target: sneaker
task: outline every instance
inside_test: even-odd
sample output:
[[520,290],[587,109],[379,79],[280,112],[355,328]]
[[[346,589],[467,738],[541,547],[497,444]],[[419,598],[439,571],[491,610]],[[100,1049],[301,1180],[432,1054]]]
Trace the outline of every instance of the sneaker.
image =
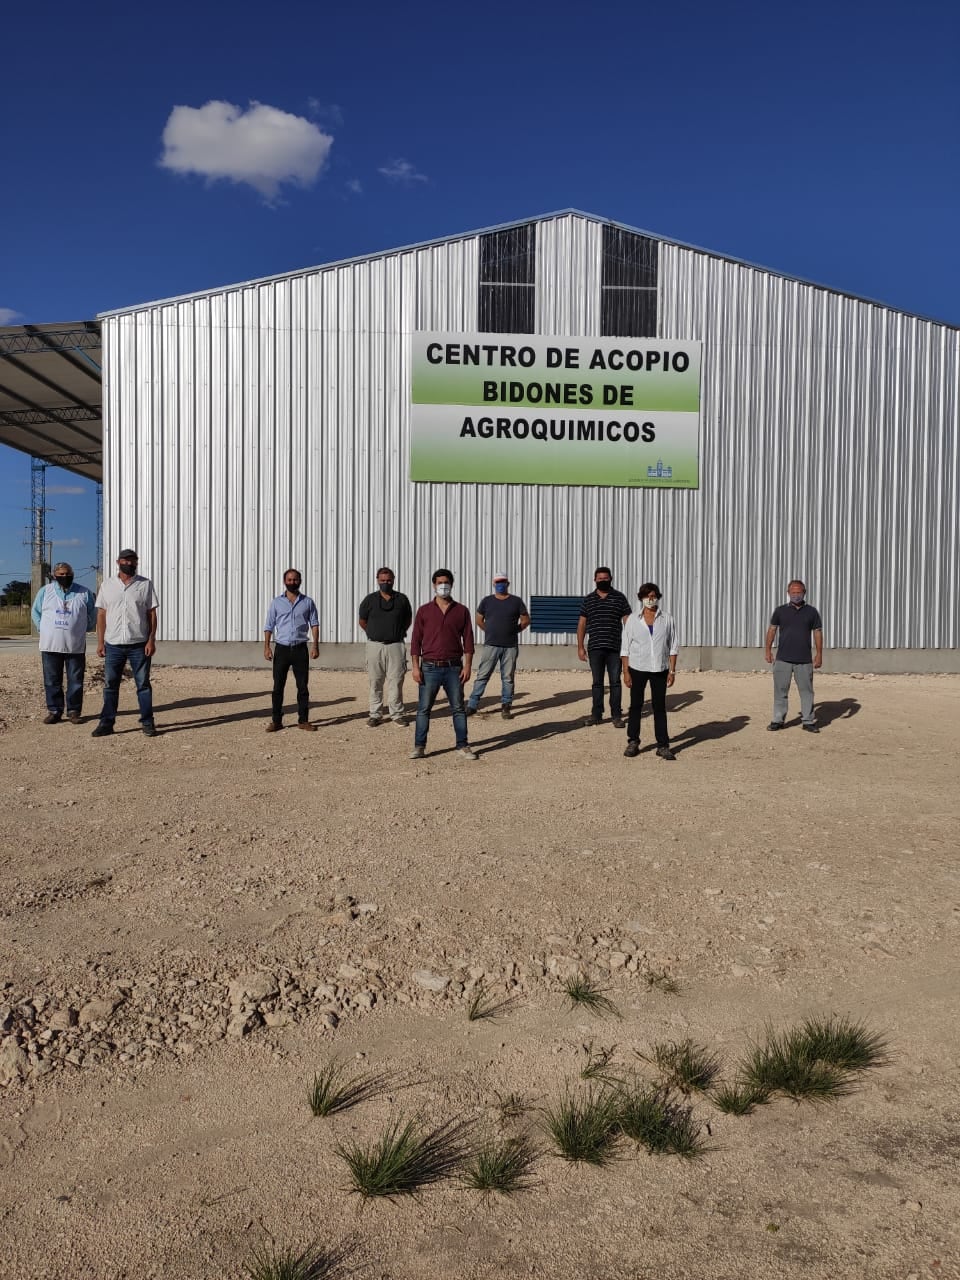
[[784,722],[771,721],[767,727],[769,731],[775,731],[780,730],[784,728]]
[[468,760],[475,761],[479,759],[478,755],[473,749],[468,746],[465,746],[456,748],[456,754],[462,758]]
[[145,724],[141,726],[144,735],[150,737],[154,737],[158,736],[158,731],[153,724]]
[[425,747],[421,746],[415,746],[412,751],[409,758],[412,760],[423,759],[425,756]]
[[51,725],[60,722],[61,718],[62,718],[60,713],[49,712],[43,719],[42,723],[46,725]]
[[467,704],[465,707],[465,713],[467,716],[471,716],[475,714],[477,710],[477,707]]
[[307,721],[299,722],[297,728],[304,731],[315,732],[316,730],[316,726]]
[[97,738],[112,735],[114,732],[114,727],[111,725],[101,723],[92,731],[91,736]]
[[82,722],[81,713],[74,711],[72,711],[67,713],[66,719],[71,723],[75,725],[80,725]]
[[270,720],[267,725],[265,731],[269,733],[280,731],[282,727],[282,723]]
[[640,748],[638,742],[629,740],[623,756],[630,758],[638,756]]
[[656,754],[659,758],[669,761],[676,761],[676,755],[670,747],[667,746],[657,747]]
[[813,733],[819,733],[820,731],[817,725],[813,723],[809,724],[804,723],[801,728],[805,731]]
[[623,729],[627,727],[627,722],[622,716],[618,716],[612,719],[612,726],[617,729]]
[[406,715],[400,715],[402,716],[395,717],[392,722],[399,727],[405,728],[409,726],[410,721]]
[[584,725],[589,727],[594,726],[599,726],[602,722],[602,718],[593,716],[585,718]]
[[513,717],[513,713],[509,705],[504,705],[501,710],[501,717],[505,720],[511,720]]
[[379,726],[382,722],[381,718],[372,716],[367,720],[368,727],[374,728]]

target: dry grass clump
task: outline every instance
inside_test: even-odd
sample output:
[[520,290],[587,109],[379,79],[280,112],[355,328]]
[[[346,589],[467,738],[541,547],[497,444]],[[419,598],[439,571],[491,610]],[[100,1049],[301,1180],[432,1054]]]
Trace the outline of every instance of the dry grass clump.
[[372,1146],[365,1147],[357,1143],[339,1145],[335,1152],[348,1165],[354,1190],[364,1198],[409,1195],[452,1174],[460,1167],[466,1154],[463,1141],[468,1125],[459,1120],[449,1121],[433,1129],[424,1130],[416,1120],[401,1120],[395,1121]]

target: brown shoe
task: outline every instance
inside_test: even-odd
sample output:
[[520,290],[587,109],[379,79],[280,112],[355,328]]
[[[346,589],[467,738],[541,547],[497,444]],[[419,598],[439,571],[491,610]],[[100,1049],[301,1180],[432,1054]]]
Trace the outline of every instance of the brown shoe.
[[315,732],[316,730],[316,726],[310,723],[305,721],[306,722],[299,722],[297,727],[302,730],[306,731]]
[[66,719],[71,723],[75,725],[79,725],[83,722],[80,713],[75,711],[72,711],[67,713]]
[[266,732],[276,732],[281,730],[282,726],[280,722],[273,721],[271,720],[266,727]]
[[59,713],[50,712],[43,719],[42,724],[49,725],[59,723],[62,717]]

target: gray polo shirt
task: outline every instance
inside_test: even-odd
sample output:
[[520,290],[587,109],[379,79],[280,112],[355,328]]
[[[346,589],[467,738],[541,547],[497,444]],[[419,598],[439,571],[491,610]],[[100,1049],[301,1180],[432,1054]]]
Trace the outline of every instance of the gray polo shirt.
[[106,617],[105,643],[117,645],[145,643],[150,634],[149,610],[158,608],[158,599],[151,581],[137,574],[125,585],[118,576],[104,578],[96,599],[96,607],[105,611]]

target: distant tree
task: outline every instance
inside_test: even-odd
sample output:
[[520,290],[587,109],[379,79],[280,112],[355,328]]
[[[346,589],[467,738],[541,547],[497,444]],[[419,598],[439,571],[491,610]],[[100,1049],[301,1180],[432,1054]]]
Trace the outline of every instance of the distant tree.
[[12,580],[2,590],[2,594],[8,605],[21,605],[31,603],[31,583],[26,581]]

